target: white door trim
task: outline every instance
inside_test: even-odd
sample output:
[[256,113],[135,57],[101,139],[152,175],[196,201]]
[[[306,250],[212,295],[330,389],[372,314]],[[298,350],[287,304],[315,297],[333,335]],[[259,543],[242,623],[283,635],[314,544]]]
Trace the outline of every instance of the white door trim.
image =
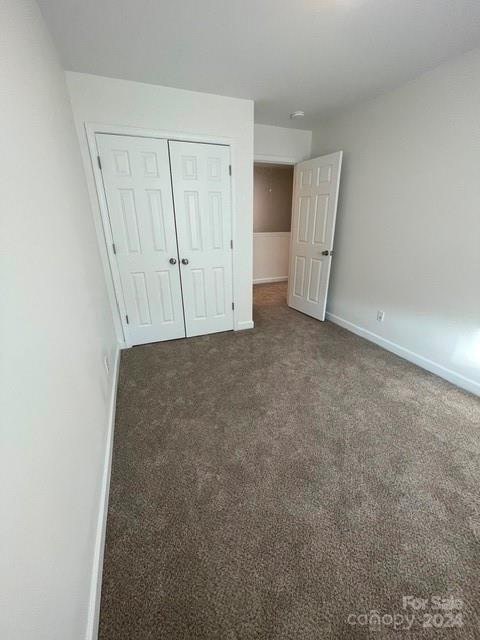
[[262,163],[284,165],[295,165],[300,161],[296,158],[286,157],[279,156],[269,155],[256,154],[254,157],[254,163]]
[[[232,175],[236,175],[235,170],[236,144],[233,138],[225,137],[219,137],[167,130],[154,130],[118,125],[111,125],[85,121],[84,125],[95,188],[95,200],[92,193],[92,206],[96,210],[95,225],[100,253],[117,333],[117,338],[121,347],[132,347],[132,342],[125,319],[127,313],[123,297],[119,270],[113,252],[113,240],[111,232],[102,176],[97,160],[98,152],[95,135],[101,133],[117,135],[154,138],[182,141],[225,145],[230,147],[230,160],[232,167]],[[237,269],[236,251],[239,244],[237,234],[237,210],[236,203],[235,182],[232,178],[231,183],[232,238],[233,242],[232,259],[233,263],[232,274],[233,300],[237,300],[235,284]],[[238,304],[233,311],[234,330],[244,329],[243,323],[238,321]]]

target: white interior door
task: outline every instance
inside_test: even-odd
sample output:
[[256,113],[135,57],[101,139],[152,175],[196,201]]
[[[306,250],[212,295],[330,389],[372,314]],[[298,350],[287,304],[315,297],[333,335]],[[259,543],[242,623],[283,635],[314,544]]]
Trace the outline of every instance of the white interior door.
[[332,255],[342,157],[342,151],[296,164],[294,172],[294,184],[292,202],[292,218],[288,291],[288,305],[319,320],[324,320]]
[[112,233],[126,312],[127,330],[132,345],[185,337],[185,331],[170,174],[169,158],[167,141],[160,139],[104,134],[97,134],[96,137]]
[[220,145],[169,141],[173,191],[183,294],[186,334],[192,336],[233,329],[232,244],[230,156],[230,147]]

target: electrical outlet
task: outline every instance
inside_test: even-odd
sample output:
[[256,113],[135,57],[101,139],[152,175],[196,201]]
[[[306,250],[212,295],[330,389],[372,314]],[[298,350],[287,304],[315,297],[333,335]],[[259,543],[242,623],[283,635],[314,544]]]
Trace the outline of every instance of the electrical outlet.
[[383,310],[378,310],[377,313],[377,320],[378,322],[382,322],[384,321],[385,313]]
[[109,373],[110,369],[110,364],[108,355],[104,355],[104,366],[107,374]]

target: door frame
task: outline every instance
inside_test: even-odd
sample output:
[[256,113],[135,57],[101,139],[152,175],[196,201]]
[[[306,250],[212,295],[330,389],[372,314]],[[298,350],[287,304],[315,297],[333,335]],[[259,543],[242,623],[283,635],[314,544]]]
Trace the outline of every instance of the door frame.
[[[260,163],[281,166],[291,166],[294,168],[297,163],[304,161],[297,158],[271,155],[254,154],[253,164]],[[288,265],[290,265],[291,237],[291,230],[288,232],[256,232],[260,235],[265,235],[265,233],[275,234],[279,233],[284,234],[289,233],[288,254]],[[275,281],[288,282],[289,274],[288,272],[286,278],[280,278]],[[253,279],[253,285],[262,283],[260,282],[255,282]],[[268,282],[274,282],[270,278],[265,281]],[[255,240],[256,233],[254,231],[253,235]],[[293,190],[294,184],[292,184],[292,196],[293,194]]]
[[[128,348],[133,346],[128,325],[125,320],[127,312],[123,296],[120,274],[113,250],[113,240],[104,187],[102,174],[97,162],[98,152],[96,141],[96,134],[104,134],[163,139],[168,140],[229,146],[230,151],[230,161],[233,176],[235,171],[236,143],[232,138],[224,137],[216,137],[175,131],[155,130],[126,126],[110,125],[85,121],[84,125],[91,167],[94,181],[95,193],[91,195],[92,204],[97,211],[94,220],[100,254],[116,332],[121,348]],[[231,178],[231,222],[233,246],[232,255],[232,293],[234,302],[236,298],[235,277],[237,272],[236,249],[238,245],[236,215],[235,181]],[[238,330],[237,304],[233,311],[233,329]]]
[[294,166],[304,160],[299,160],[295,158],[270,155],[254,154],[254,163],[259,163],[279,165],[289,165]]

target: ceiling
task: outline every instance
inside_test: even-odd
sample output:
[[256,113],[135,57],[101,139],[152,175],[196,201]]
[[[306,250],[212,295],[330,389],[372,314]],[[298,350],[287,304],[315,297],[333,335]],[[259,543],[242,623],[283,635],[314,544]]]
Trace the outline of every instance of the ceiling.
[[[320,119],[338,109],[395,87],[448,59],[480,45],[480,1],[474,0],[38,0],[66,69],[224,95],[255,99],[255,122],[309,129]],[[307,116],[299,121],[289,120],[289,112],[302,108]]]

